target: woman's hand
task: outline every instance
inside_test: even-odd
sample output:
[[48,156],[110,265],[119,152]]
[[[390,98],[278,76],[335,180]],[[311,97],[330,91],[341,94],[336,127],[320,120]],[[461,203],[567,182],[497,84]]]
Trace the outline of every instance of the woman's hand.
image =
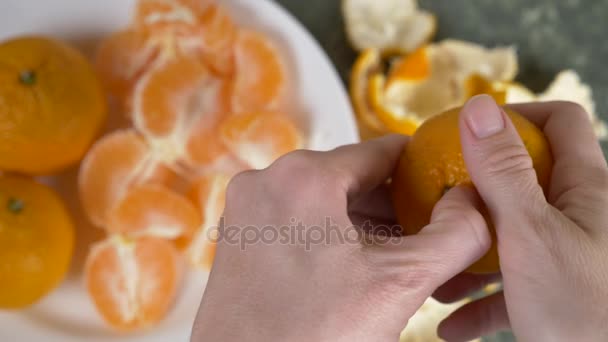
[[385,186],[395,167],[407,138],[393,135],[356,145],[342,147],[330,152],[297,151],[283,157],[266,170],[245,172],[233,179],[228,188],[226,207],[214,266],[194,325],[192,341],[397,341],[408,320],[431,294],[441,285],[464,270],[486,252],[492,242],[478,209],[481,203],[472,189],[460,188],[450,191],[437,205],[431,224],[416,236],[400,237],[391,234],[394,217]]
[[[480,300],[463,307],[441,324],[440,335],[449,341],[465,341],[510,326],[519,341],[608,341],[608,167],[585,111],[578,105],[562,102],[516,105],[510,106],[543,129],[551,145],[554,157],[554,165],[551,184],[546,198],[538,185],[529,155],[510,121],[488,96],[480,96],[472,100],[462,111],[460,131],[466,165],[479,194],[488,208],[497,232],[500,261],[504,283],[504,292]],[[458,300],[489,277],[462,275],[456,277],[436,292],[435,297],[446,302]]]

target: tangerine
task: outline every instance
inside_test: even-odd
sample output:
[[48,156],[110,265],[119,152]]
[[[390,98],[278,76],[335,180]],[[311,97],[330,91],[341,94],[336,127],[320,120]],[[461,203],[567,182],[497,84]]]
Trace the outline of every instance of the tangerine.
[[[415,234],[429,224],[433,208],[447,190],[458,185],[471,183],[462,155],[459,131],[459,115],[461,108],[456,108],[433,117],[420,126],[403,151],[399,164],[393,176],[392,187],[393,201],[398,220],[407,234]],[[539,183],[543,189],[547,190],[553,163],[550,147],[542,131],[522,116],[512,110],[504,108],[521,137],[532,159]],[[500,271],[494,228],[489,224],[493,237],[493,244],[489,252],[467,271],[475,273],[491,273]]]
[[0,181],[0,277],[0,308],[20,308],[33,304],[58,285],[68,271],[74,246],[74,228],[72,220],[63,202],[51,188],[26,178],[11,176],[1,176]]
[[48,174],[59,171],[79,161],[84,155],[104,125],[107,114],[107,106],[102,87],[92,67],[81,53],[61,41],[39,37],[20,37],[0,44],[0,125],[0,169],[34,175]]

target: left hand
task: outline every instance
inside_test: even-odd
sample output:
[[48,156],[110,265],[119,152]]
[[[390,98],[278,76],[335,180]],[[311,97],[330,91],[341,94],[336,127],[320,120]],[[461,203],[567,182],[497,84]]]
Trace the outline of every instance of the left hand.
[[[193,328],[192,341],[396,341],[409,319],[437,288],[472,264],[488,250],[491,240],[484,221],[478,210],[481,204],[473,188],[457,187],[449,191],[434,209],[431,223],[417,235],[404,237],[380,231],[382,224],[394,225],[394,217],[385,184],[395,168],[407,137],[392,135],[360,144],[347,146],[328,152],[297,151],[284,156],[267,169],[242,173],[234,178],[228,187],[227,200],[214,266]],[[289,233],[299,232],[300,238],[286,239]]]

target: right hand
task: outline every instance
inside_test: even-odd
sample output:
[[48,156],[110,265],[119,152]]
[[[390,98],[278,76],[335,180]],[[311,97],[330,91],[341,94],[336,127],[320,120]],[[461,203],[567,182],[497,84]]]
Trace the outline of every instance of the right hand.
[[[531,159],[510,120],[489,96],[479,96],[470,101],[461,112],[460,131],[465,162],[477,191],[487,206],[496,229],[504,291],[469,304],[455,312],[441,324],[438,334],[449,341],[464,341],[510,327],[519,341],[608,341],[608,167],[587,115],[579,105],[567,102],[557,102],[513,105],[509,106],[528,118],[543,130],[550,143],[554,158],[551,184],[545,196],[537,181]],[[484,277],[463,274],[453,279],[434,294],[436,298],[445,302],[455,301],[467,295],[474,285],[479,285]]]

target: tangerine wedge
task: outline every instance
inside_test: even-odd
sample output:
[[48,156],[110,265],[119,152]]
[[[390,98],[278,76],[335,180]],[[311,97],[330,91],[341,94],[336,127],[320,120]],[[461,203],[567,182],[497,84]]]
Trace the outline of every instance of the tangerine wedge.
[[107,135],[96,143],[87,154],[81,165],[78,179],[80,196],[84,209],[90,220],[94,224],[101,227],[105,225],[109,212],[125,193],[131,185],[148,181],[169,182],[173,173],[163,166],[157,161],[143,138],[132,130],[120,130]]
[[231,90],[231,82],[224,80],[217,80],[209,84],[204,91],[199,94],[209,103],[203,106],[196,115],[186,133],[185,160],[194,166],[208,165],[228,153],[226,147],[218,136],[217,132],[220,124],[231,112],[230,106]]
[[230,111],[229,104],[230,93],[229,82],[214,77],[204,65],[191,56],[183,56],[159,65],[146,76],[137,87],[134,98],[134,126],[147,137],[153,149],[158,150],[161,157],[168,164],[184,159],[195,164],[209,163],[227,152],[220,142],[215,132],[220,122]]
[[130,330],[152,326],[163,318],[169,309],[175,296],[179,279],[178,252],[171,242],[157,238],[150,238],[128,239],[118,236],[113,236],[93,246],[87,258],[85,269],[85,279],[86,287],[98,311],[110,325],[121,330]]
[[220,173],[212,173],[205,176],[195,182],[189,194],[190,197],[202,214],[202,223],[194,235],[186,251],[190,263],[196,267],[205,270],[210,270],[214,260],[217,238],[217,230],[225,204],[226,189],[230,180],[230,176]]
[[167,35],[178,34],[186,34],[195,30],[198,23],[197,15],[192,8],[188,6],[182,1],[170,0],[139,0],[136,5],[133,20],[134,25],[139,27],[153,34],[158,35],[163,34]]
[[291,151],[301,147],[302,143],[300,135],[294,123],[282,114],[274,113],[253,113],[251,114],[233,115],[222,123],[220,134],[224,142],[231,152],[241,160],[254,169],[262,169],[267,167],[273,162],[281,156]]
[[107,92],[111,95],[123,106],[130,97],[134,86],[145,71],[153,62],[157,56],[159,51],[157,46],[152,43],[148,34],[143,31],[134,29],[129,29],[117,32],[109,36],[102,41],[97,51],[95,59],[95,64],[97,72]]
[[275,110],[282,104],[285,93],[286,79],[286,73],[284,64],[275,46],[261,33],[247,30],[240,30],[237,36],[234,49],[235,59],[235,81],[232,105],[235,113]]
[[156,184],[144,184],[130,189],[123,197],[110,213],[108,219],[107,230],[113,234],[120,234],[133,237],[144,236],[152,236],[170,240],[176,240],[180,238],[189,238],[201,224],[201,215],[192,203],[185,197],[162,185]]
[[218,5],[210,5],[202,14],[199,19],[200,20],[199,51],[204,62],[211,67],[213,71],[221,75],[232,75],[234,71],[234,44],[236,40],[238,29],[231,17],[224,8]]
[[207,68],[202,64],[193,58],[183,57],[161,63],[153,68],[138,85],[135,91],[134,102],[134,124],[143,134],[158,137],[168,136],[174,133],[186,118],[189,106],[193,105],[192,101],[195,96],[212,77]]

